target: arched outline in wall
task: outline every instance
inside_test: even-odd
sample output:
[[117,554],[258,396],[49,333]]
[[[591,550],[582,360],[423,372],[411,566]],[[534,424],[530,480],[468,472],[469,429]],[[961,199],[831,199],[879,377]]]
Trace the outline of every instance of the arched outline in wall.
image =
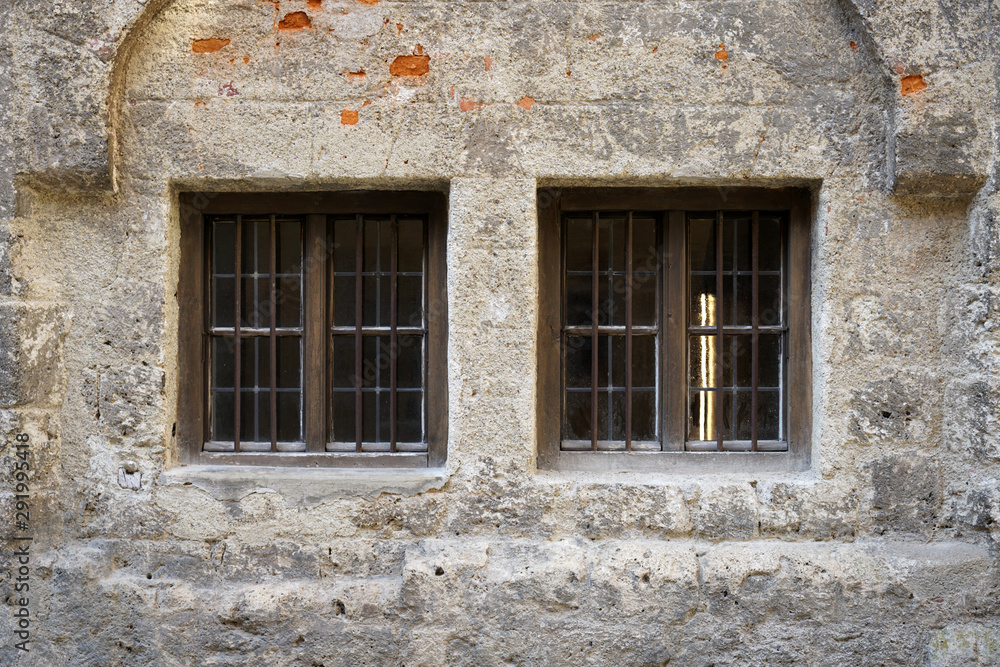
[[[135,52],[145,31],[174,0],[147,0],[143,8],[125,30],[112,59],[107,107],[108,121],[108,165],[111,187],[118,192],[119,141],[121,109],[124,102],[127,74],[131,59]],[[865,56],[865,66],[874,75],[883,79],[885,124],[885,147],[887,170],[884,176],[886,189],[891,188],[895,170],[895,153],[893,143],[893,130],[895,123],[896,101],[894,96],[895,84],[888,63],[858,5],[857,0],[830,0],[833,9],[842,13],[849,23],[848,31],[858,35],[857,43]]]

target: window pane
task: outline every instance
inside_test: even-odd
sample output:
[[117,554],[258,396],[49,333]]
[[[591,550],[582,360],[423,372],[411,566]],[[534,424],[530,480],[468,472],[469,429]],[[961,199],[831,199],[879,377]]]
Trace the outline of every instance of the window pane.
[[752,422],[751,418],[752,412],[752,392],[748,391],[742,391],[737,393],[737,422],[736,439],[743,440],[752,440]]
[[353,275],[336,275],[334,279],[334,326],[349,327],[355,326],[355,308],[356,300],[355,289],[356,281]]
[[423,383],[422,359],[423,361],[422,336],[397,336],[397,388],[421,388]]
[[759,230],[758,253],[758,267],[760,271],[779,271],[781,267],[782,246],[781,231],[781,218],[776,216],[766,216],[760,213],[758,217]]
[[332,415],[333,421],[333,442],[355,442],[355,393],[351,391],[334,391]]
[[634,274],[632,285],[632,326],[655,326],[657,317],[657,274]]
[[610,394],[611,406],[611,425],[610,440],[625,441],[625,420],[627,399],[625,391],[617,391]]
[[301,339],[297,337],[278,337],[277,342],[277,367],[278,371],[277,378],[277,387],[282,388],[301,388],[300,371]]
[[277,279],[277,316],[276,327],[292,327],[297,328],[302,326],[301,307],[301,280],[297,277],[282,277]]
[[212,277],[213,288],[211,297],[212,303],[212,325],[216,327],[234,327],[235,299],[235,279],[228,277]]
[[703,218],[691,219],[689,223],[688,249],[689,263],[689,271],[714,271],[716,267],[716,256],[715,233],[716,219],[712,218]]
[[591,301],[592,290],[591,285],[593,279],[589,276],[566,276],[566,301],[565,324],[569,326],[590,326],[592,322],[591,315],[592,306]]
[[692,326],[717,326],[717,308],[716,281],[715,276],[709,276],[691,275],[690,280],[690,317],[689,321]]
[[301,394],[297,392],[278,392],[277,397],[277,413],[278,419],[277,440],[283,442],[296,442],[301,441]]
[[651,441],[656,439],[656,391],[637,391],[633,390],[632,395],[632,440],[637,441]]
[[212,391],[212,439],[218,441],[234,441],[234,392]]
[[212,366],[212,388],[226,387],[232,388],[235,382],[234,373],[234,364],[235,342],[232,337],[213,337],[211,350]]
[[642,387],[655,388],[658,369],[656,350],[656,336],[652,335],[645,336],[633,335],[632,346],[632,382],[633,388]]
[[276,225],[276,239],[277,243],[276,254],[276,267],[278,273],[300,273],[302,263],[302,243],[301,239],[302,229],[301,221],[295,219],[290,220],[277,220]]
[[716,440],[716,418],[715,391],[690,391],[688,440]]
[[213,273],[220,274],[235,274],[235,223],[230,221],[215,221],[213,225],[213,253],[212,257]]
[[564,439],[571,440],[591,440],[591,396],[589,392],[566,392],[565,407]]
[[776,391],[760,391],[758,395],[758,440],[775,440],[782,439],[780,424],[780,393]]
[[422,392],[399,392],[397,398],[397,438],[398,442],[416,443],[424,440],[422,433]]
[[333,252],[334,271],[338,273],[347,272],[353,273],[355,269],[356,253],[356,236],[357,222],[353,217],[346,219],[335,219],[333,226],[333,241],[334,245]]
[[782,317],[783,305],[781,299],[780,276],[759,276],[758,280],[759,292],[758,302],[759,312],[759,325],[764,326],[773,326],[782,324]]
[[424,242],[423,221],[418,219],[398,219],[398,248],[397,271],[402,272],[423,272],[423,248]]
[[335,335],[333,339],[333,387],[350,388],[355,387],[355,340],[353,336],[347,335]]
[[752,271],[752,240],[751,235],[752,221],[752,217],[740,217],[733,220],[735,239],[734,257],[735,263],[735,269],[741,271]]
[[691,335],[689,342],[689,364],[690,370],[689,381],[691,387],[702,387],[709,388],[717,386],[717,374],[718,344],[717,337],[713,335]]
[[423,285],[421,276],[398,276],[397,281],[398,298],[397,325],[403,327],[423,327]]
[[[240,437],[241,441],[250,442],[258,440],[255,426],[257,422],[256,415],[256,392],[252,390],[242,390],[240,397],[241,404],[240,431]],[[262,435],[261,438],[267,437],[266,435]]]
[[633,222],[632,238],[633,254],[633,274],[644,273],[650,273],[655,274],[659,268],[659,256],[656,238],[656,223],[654,219],[634,217]]
[[271,437],[270,426],[270,390],[259,390],[256,395],[256,416],[257,430],[255,440],[259,442],[270,442]]
[[592,271],[592,223],[590,219],[570,219],[566,221],[565,234],[565,259],[567,271]]
[[781,345],[783,337],[779,335],[760,335],[759,340],[758,360],[759,364],[758,379],[759,387],[772,387],[776,388],[780,386],[781,368]]
[[566,386],[573,388],[587,388],[591,386],[592,345],[590,336],[579,336],[567,335],[565,343],[566,375]]

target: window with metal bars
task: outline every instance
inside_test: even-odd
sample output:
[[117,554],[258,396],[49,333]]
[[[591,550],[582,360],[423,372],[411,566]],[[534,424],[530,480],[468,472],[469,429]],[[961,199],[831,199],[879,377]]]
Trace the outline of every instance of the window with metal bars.
[[540,208],[543,276],[540,359],[540,397],[560,410],[541,411],[539,463],[542,467],[605,470],[686,470],[799,469],[807,465],[811,411],[809,344],[809,244],[808,195],[792,190],[567,190],[545,198],[550,204]]
[[181,304],[180,361],[182,381],[179,404],[188,461],[277,465],[402,466],[441,465],[444,455],[445,389],[443,196],[433,193],[312,193],[299,195],[199,195],[182,197],[182,267],[178,296]]

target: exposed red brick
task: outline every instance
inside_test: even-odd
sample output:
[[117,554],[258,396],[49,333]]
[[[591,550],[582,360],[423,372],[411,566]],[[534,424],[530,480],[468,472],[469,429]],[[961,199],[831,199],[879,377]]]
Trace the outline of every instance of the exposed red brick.
[[371,6],[378,4],[379,0],[357,0],[359,3]]
[[571,76],[571,71],[567,71],[566,74],[567,78],[570,78]]
[[311,28],[311,21],[308,15],[303,11],[288,13],[278,24],[278,30],[299,30]]
[[362,79],[366,77],[366,73],[364,69],[359,69],[358,71],[354,72],[347,71],[346,75],[347,79],[353,81],[357,81]]
[[359,115],[357,111],[347,109],[343,109],[341,113],[341,123],[344,125],[356,125],[359,119]]
[[424,55],[424,51],[422,45],[418,43],[415,47],[414,52],[414,54],[419,55]]
[[401,35],[402,31],[403,31],[404,25],[401,23],[396,23],[397,33],[397,35]]
[[248,57],[244,57],[243,60],[244,64],[248,64],[250,60],[250,58]]
[[535,100],[532,97],[528,96],[524,96],[517,104],[517,106],[529,111]]
[[390,73],[393,76],[408,77],[417,77],[425,75],[429,72],[429,56],[421,55],[406,55],[396,57],[394,61],[390,64]]
[[206,39],[194,40],[191,44],[191,50],[195,53],[214,53],[219,51],[226,46],[230,44],[230,39],[211,38]]
[[901,85],[901,94],[905,96],[915,93],[927,88],[927,84],[924,79],[923,76],[918,74],[902,77],[900,81]]
[[321,9],[322,5],[322,0],[307,0],[307,7],[314,9]]
[[714,57],[719,60],[723,61],[727,60],[729,56],[728,52],[725,48],[724,44],[720,44],[717,48]]
[[485,71],[489,71],[491,68],[493,63],[493,59],[491,57],[487,56],[484,59],[485,67]]
[[851,41],[850,44],[851,49],[856,52],[858,49],[858,48],[857,44],[853,41]]
[[207,104],[203,101],[195,101],[194,106],[197,107],[205,107],[206,105]]
[[460,98],[459,103],[459,107],[461,111],[470,111],[480,109],[485,105],[483,103],[473,100],[465,98]]
[[594,33],[590,35],[589,36],[589,41],[596,41],[600,38],[600,34],[598,33]]
[[658,49],[658,47],[654,46],[652,50],[653,55],[654,54],[657,53]]
[[368,106],[372,104],[373,103],[369,100],[365,100],[362,105],[362,108]]

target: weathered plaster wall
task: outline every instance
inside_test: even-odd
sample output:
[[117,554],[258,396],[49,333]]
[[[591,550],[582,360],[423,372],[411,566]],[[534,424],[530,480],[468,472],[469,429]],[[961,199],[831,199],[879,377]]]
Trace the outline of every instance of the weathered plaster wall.
[[[360,2],[356,0],[16,0],[0,8],[0,120],[13,131],[0,134],[0,436],[24,429],[35,438],[36,644],[28,657],[0,648],[0,661],[24,664],[599,664],[1000,663],[1000,490],[998,288],[995,19],[987,2],[885,3],[754,1]],[[536,471],[537,199],[570,184],[800,185],[813,191],[814,434],[812,467],[807,473],[717,476],[555,474]],[[439,188],[449,193],[449,452],[447,469],[420,473],[308,472],[194,473],[175,466],[176,337],[177,189],[278,190],[343,188]],[[126,460],[139,466],[139,490],[118,484]],[[9,448],[0,475],[0,500],[11,507]],[[9,615],[0,614],[0,637],[10,637]],[[10,596],[9,558],[0,590]]]

